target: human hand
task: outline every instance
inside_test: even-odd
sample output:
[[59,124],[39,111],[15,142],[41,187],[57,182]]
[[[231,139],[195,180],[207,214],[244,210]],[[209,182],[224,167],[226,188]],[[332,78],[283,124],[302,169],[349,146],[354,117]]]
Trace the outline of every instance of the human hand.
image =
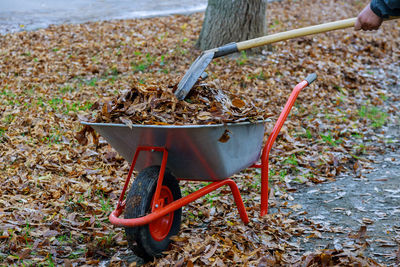
[[383,21],[383,19],[375,14],[371,9],[369,3],[359,14],[355,23],[354,29],[357,31],[362,29],[362,30],[366,31],[371,30],[376,30],[379,28]]

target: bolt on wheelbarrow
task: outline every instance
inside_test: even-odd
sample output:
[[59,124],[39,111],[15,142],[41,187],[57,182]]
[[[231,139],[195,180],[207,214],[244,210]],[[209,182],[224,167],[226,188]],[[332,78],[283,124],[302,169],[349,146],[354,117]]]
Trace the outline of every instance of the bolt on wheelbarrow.
[[[81,122],[82,124],[90,126],[103,136],[111,146],[123,156],[128,162],[132,162],[123,188],[115,210],[110,214],[109,219],[113,225],[125,227],[128,244],[137,255],[145,259],[161,256],[163,251],[167,250],[171,242],[170,238],[179,233],[181,221],[182,207],[215,190],[225,185],[230,187],[241,219],[246,225],[249,221],[238,187],[230,176],[247,168],[261,168],[261,195],[260,216],[266,215],[268,211],[268,164],[270,150],[296,99],[301,90],[313,82],[316,78],[316,74],[312,74],[295,86],[263,148],[263,142],[265,121],[232,123],[213,125],[133,125],[129,126],[121,124]],[[207,181],[211,183],[182,198],[178,180]],[[126,198],[125,197],[134,169],[139,172],[137,176],[133,181]],[[124,211],[124,218],[119,217]]]

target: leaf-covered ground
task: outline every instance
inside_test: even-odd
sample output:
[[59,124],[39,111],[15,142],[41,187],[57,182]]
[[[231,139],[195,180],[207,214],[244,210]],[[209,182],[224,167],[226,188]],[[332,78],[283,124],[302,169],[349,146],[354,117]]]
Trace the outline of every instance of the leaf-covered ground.
[[[107,101],[132,88],[133,84],[176,83],[200,52],[192,48],[201,29],[203,14],[56,26],[36,31],[11,34],[0,37],[0,260],[4,265],[74,265],[107,263],[122,265],[130,263],[123,230],[112,226],[108,220],[109,213],[115,206],[130,166],[101,138],[98,147],[91,142],[82,147],[73,136],[81,129],[80,120],[90,115],[92,105],[101,99]],[[273,44],[273,50],[256,56],[246,54],[214,60],[208,69],[209,81],[237,95],[244,94],[266,110],[272,120],[267,124],[266,135],[270,131],[292,88],[309,73],[316,72],[319,79],[301,93],[271,153],[270,172],[273,193],[269,202],[272,207],[284,204],[295,184],[332,180],[340,173],[357,170],[369,161],[366,156],[381,150],[379,143],[371,145],[375,132],[395,115],[395,110],[382,111],[384,102],[390,95],[372,75],[371,69],[386,69],[399,62],[399,21],[386,22],[377,33],[358,32],[348,29]],[[297,221],[290,213],[278,211],[259,219],[259,172],[248,170],[234,176],[243,196],[251,221],[248,226],[241,223],[231,197],[223,188],[185,207],[181,233],[165,256],[147,265],[246,265],[250,266],[343,264],[378,265],[376,261],[363,256],[362,246],[344,250],[304,251],[299,244],[291,241],[291,237],[318,238],[319,225]],[[356,16],[367,2],[363,1],[305,1],[274,2],[268,5],[269,33],[277,32]],[[181,185],[183,195],[195,190],[202,184],[186,182]]]

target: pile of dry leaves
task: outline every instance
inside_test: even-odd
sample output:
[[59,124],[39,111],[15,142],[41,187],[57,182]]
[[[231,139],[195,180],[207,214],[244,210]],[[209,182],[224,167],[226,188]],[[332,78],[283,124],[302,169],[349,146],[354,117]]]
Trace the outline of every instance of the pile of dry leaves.
[[192,88],[185,101],[179,101],[173,93],[176,86],[166,86],[161,83],[151,85],[147,84],[143,85],[138,82],[132,85],[133,88],[109,102],[103,103],[96,102],[91,108],[98,111],[95,118],[90,121],[95,122],[134,124],[138,124],[153,125],[157,124],[168,125],[209,124],[248,121],[263,119],[263,113],[261,109],[255,107],[251,99],[243,95],[236,95],[226,90],[223,91],[211,83],[208,84],[204,83],[198,84]]
[[[214,123],[262,117],[267,119],[266,137],[293,87],[310,73],[317,72],[319,79],[301,93],[271,153],[271,207],[283,205],[296,184],[327,181],[342,172],[355,171],[368,163],[366,156],[381,150],[375,131],[395,114],[381,112],[383,102],[389,95],[371,73],[374,68],[385,68],[399,61],[399,34],[397,21],[385,22],[380,31],[373,33],[356,32],[350,29],[291,40],[274,45],[273,51],[264,51],[263,55],[251,56],[245,53],[236,56],[215,59],[208,68],[208,85],[197,87],[190,101],[180,103],[173,100],[170,85],[176,84],[200,52],[193,48],[201,28],[203,14],[175,16],[137,20],[126,20],[55,26],[35,31],[10,34],[0,37],[0,260],[4,265],[64,265],[103,264],[124,265],[132,261],[122,229],[111,225],[107,217],[117,203],[129,166],[102,138],[96,146],[93,141],[81,146],[73,136],[82,128],[80,121],[89,119],[125,123]],[[279,265],[357,264],[365,266],[378,264],[363,255],[361,245],[346,251],[303,251],[302,242],[313,242],[322,236],[317,232],[334,230],[321,228],[311,222],[298,221],[295,214],[278,212],[258,218],[260,174],[254,170],[246,170],[233,177],[238,184],[251,219],[249,226],[241,224],[231,196],[221,189],[184,207],[182,230],[171,250],[162,258],[148,264],[226,265],[241,264],[266,266],[274,264]],[[272,33],[356,16],[366,3],[358,1],[286,1],[268,3],[268,31]],[[230,100],[220,106],[218,101],[210,101],[209,94],[219,94],[219,87]],[[197,189],[204,184],[183,182],[181,188],[184,195]],[[176,116],[162,112],[166,105]],[[158,90],[161,83],[165,90]]]

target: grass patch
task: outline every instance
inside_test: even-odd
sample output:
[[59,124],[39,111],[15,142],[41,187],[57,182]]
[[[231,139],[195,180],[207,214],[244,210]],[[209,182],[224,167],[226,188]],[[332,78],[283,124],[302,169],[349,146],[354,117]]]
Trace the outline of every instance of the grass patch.
[[388,117],[388,114],[383,111],[381,111],[378,107],[372,106],[362,106],[358,112],[360,117],[363,118],[367,119],[370,121],[370,125],[374,128],[379,128],[383,126],[386,122]]
[[325,134],[322,134],[321,132],[320,136],[323,141],[324,142],[329,144],[330,145],[335,147],[343,141],[335,139],[331,133],[329,132]]
[[[144,58],[141,58],[132,62],[131,61],[131,66],[134,73],[139,72],[143,72],[153,65],[156,59],[156,58],[147,53]],[[139,52],[135,52],[135,55],[139,57],[142,54]]]
[[247,55],[245,51],[242,51],[240,56],[236,61],[239,66],[244,65],[248,60],[248,59]]

